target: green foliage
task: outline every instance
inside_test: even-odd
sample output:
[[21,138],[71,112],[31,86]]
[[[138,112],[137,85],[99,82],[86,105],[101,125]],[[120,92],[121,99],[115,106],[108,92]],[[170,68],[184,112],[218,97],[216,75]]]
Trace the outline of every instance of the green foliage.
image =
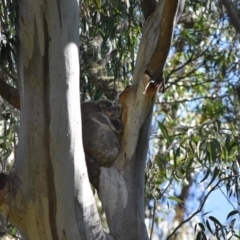
[[[16,32],[17,2],[15,0],[3,1],[5,0],[0,0],[0,28],[1,32],[0,37],[0,81],[4,81],[10,85],[17,86],[16,77],[17,41]],[[16,132],[17,130],[19,113],[5,101],[0,98],[0,163],[0,167],[1,171],[8,171],[11,169],[7,169],[8,161],[10,154],[13,154],[14,150],[16,146]],[[13,155],[11,158],[13,159]]]
[[113,99],[116,94],[116,90],[121,91],[128,84],[133,73],[137,47],[139,43],[139,39],[141,31],[141,24],[142,17],[139,12],[140,8],[138,1],[130,1],[130,5],[128,8],[124,1],[119,0],[111,1],[90,1],[80,1],[80,46],[81,76],[80,81],[82,100],[88,98],[95,100],[97,100],[104,95],[111,99]]
[[[182,217],[179,221],[184,221],[187,215],[194,216],[199,209],[189,209],[188,203],[195,201],[200,206],[206,204],[203,200],[208,193],[210,194],[218,189],[223,189],[229,202],[234,202],[233,207],[237,208],[239,199],[239,147],[240,135],[239,102],[234,88],[239,84],[239,70],[240,66],[239,41],[224,9],[216,2],[204,0],[206,1],[186,1],[185,11],[175,32],[174,43],[165,69],[166,89],[165,94],[159,97],[155,115],[156,124],[154,130],[153,148],[151,148],[150,159],[147,165],[146,182],[146,191],[149,198],[158,196],[161,209],[165,209],[171,214],[174,207],[177,219],[179,208],[182,212]],[[213,215],[208,221],[196,223],[200,230],[195,233],[196,239],[207,239],[211,234],[217,236],[224,236],[218,220]],[[226,225],[224,229],[227,239],[236,235],[234,231],[226,233]],[[213,224],[215,228],[211,231],[203,227],[206,223]],[[182,222],[189,227],[194,221],[191,217],[187,222]],[[174,197],[181,199],[183,203],[176,203]],[[239,213],[233,208],[232,212],[239,218]],[[158,236],[164,240],[166,237],[163,232]],[[169,227],[170,233],[175,231]],[[239,224],[234,226],[239,229]],[[161,193],[156,196],[156,192]]]
[[15,0],[3,1],[5,0],[0,0],[0,28],[1,32],[0,37],[0,78],[6,78],[5,75],[10,76],[11,76],[11,84],[12,84],[16,85],[16,66],[17,52],[16,47],[17,45],[16,28],[15,29],[17,11],[16,10],[16,6],[17,2]]
[[[207,217],[207,219],[204,219],[204,224],[200,223],[196,224],[195,227],[195,232],[196,232],[198,225],[201,229],[202,230],[198,231],[196,239],[207,239],[207,234],[209,233],[214,236],[215,236],[215,238],[219,240],[222,239],[229,239],[227,240],[234,239],[240,239],[240,237],[235,233],[234,228],[234,224],[236,220],[237,219],[233,219],[229,224],[225,225],[221,224],[215,217],[211,216]],[[206,225],[206,229],[205,227]]]
[[[2,113],[2,116],[0,117],[4,117],[5,115],[5,120],[2,120],[0,123],[1,130],[0,133],[0,170],[5,172],[9,172],[11,168],[14,161],[14,155],[13,157],[12,155],[10,160],[9,158],[11,154],[14,154],[13,150],[15,149],[16,145],[16,132],[17,124],[14,118],[9,116],[9,118],[6,118],[6,114]],[[10,161],[11,162],[8,162],[8,158]]]

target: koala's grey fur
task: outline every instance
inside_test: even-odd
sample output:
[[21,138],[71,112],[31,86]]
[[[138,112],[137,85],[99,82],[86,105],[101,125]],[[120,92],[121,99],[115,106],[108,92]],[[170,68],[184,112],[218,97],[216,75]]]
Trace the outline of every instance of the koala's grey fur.
[[122,132],[122,124],[120,120],[121,112],[121,106],[113,106],[111,102],[107,100],[101,100],[97,102],[92,101],[86,102],[81,103],[82,129],[82,133],[83,143],[90,181],[97,190],[98,188],[98,182],[100,171],[100,167],[110,167],[119,154],[120,146],[119,134]]

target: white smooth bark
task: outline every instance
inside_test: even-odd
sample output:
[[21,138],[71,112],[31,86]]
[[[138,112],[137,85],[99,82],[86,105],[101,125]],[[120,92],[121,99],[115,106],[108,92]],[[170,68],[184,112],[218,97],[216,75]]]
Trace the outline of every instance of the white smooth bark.
[[45,240],[57,239],[82,240],[105,239],[107,238],[102,228],[88,179],[82,143],[79,90],[78,28],[79,24],[78,5],[77,0],[33,0],[20,0],[19,7],[19,82],[21,102],[21,118],[17,156],[15,168],[12,178],[15,191],[14,194],[8,196],[9,210],[8,215],[10,220],[20,231],[24,239]]

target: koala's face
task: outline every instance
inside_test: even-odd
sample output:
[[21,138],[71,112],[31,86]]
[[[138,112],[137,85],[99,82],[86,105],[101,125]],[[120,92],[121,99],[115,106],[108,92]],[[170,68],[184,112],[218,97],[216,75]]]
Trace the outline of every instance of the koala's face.
[[110,107],[109,107],[104,110],[106,114],[109,118],[113,118],[115,119],[120,118],[121,114],[121,107],[119,106],[112,106]]

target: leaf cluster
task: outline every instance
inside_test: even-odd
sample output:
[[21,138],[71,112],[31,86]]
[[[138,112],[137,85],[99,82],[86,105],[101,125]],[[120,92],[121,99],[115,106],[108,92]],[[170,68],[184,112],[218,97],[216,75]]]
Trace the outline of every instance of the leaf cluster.
[[140,36],[143,17],[140,13],[140,1],[131,0],[130,2],[118,0],[112,1],[90,1],[80,1],[80,62],[81,72],[80,83],[82,98],[82,100],[89,99],[97,100],[103,96],[113,100],[118,91],[123,90],[129,83],[133,73],[139,39]]

